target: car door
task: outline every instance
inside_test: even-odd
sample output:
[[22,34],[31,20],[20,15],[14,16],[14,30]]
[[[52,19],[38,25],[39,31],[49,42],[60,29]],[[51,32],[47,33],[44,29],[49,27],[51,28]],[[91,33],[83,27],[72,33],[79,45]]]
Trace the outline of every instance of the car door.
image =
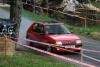
[[34,25],[32,31],[32,38],[31,36],[32,39],[37,41],[41,41],[41,36],[43,35],[41,35],[43,27],[41,24],[37,23],[35,24]]
[[[41,24],[37,24],[35,28],[33,30],[34,37],[35,39],[34,40],[41,42],[45,42],[46,38],[45,40],[46,36],[44,32],[44,26]],[[39,44],[34,45],[40,48],[41,46],[41,48],[45,48],[46,45],[43,45],[42,43],[40,44]]]

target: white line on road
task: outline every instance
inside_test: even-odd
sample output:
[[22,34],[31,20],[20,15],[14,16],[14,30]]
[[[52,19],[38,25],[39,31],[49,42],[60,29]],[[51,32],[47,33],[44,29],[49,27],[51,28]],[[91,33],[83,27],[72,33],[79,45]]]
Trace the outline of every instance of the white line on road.
[[100,62],[100,60],[97,59],[86,55],[84,53],[83,56],[93,60],[99,62]]

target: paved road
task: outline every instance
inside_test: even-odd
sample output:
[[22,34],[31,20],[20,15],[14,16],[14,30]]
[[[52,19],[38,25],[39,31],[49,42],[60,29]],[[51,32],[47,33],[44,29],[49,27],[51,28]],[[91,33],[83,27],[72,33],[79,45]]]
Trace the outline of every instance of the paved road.
[[99,60],[99,62],[97,62],[92,60],[87,59],[86,57],[85,60],[88,61],[89,60],[90,62],[91,63],[99,67],[100,67],[100,46],[100,41],[98,41],[86,38],[81,36],[82,40],[83,40],[83,44],[84,44],[83,48],[93,50],[98,50],[99,52],[99,53],[97,53],[85,52],[83,53],[86,54],[88,56],[90,56]]
[[[100,51],[100,45],[100,41],[98,41],[86,38],[87,37],[80,36],[82,40],[83,44],[83,48],[86,49],[95,50]],[[93,58],[99,59],[98,60],[99,62],[95,61],[95,59],[93,60],[86,57],[83,57],[83,62],[88,63],[94,65],[98,67],[100,67],[100,56],[100,52],[98,53],[88,52],[84,51],[84,55],[89,56]],[[66,54],[68,55],[63,55],[66,56],[71,57],[71,58],[79,60],[81,59],[81,55],[77,54]]]
[[[100,41],[98,41],[86,38],[87,37],[80,36],[83,42],[83,48],[88,49],[95,50],[99,50],[100,52]],[[21,24],[19,36],[25,38],[26,37],[26,33],[27,29],[31,24],[32,20],[27,19],[27,17],[22,17],[22,23]],[[97,61],[100,61],[100,53],[96,53],[86,52],[84,50],[84,54],[88,56],[90,56],[99,60]],[[82,60],[86,63],[92,64],[98,66],[96,67],[100,67],[100,62],[97,62],[92,60],[85,57],[84,56],[84,60]],[[9,12],[2,9],[0,9],[0,18],[8,18],[9,16]],[[67,54],[63,56],[67,56],[75,59],[80,60],[80,55],[76,54]],[[21,42],[25,44],[27,42],[25,42],[21,40],[18,41]],[[22,49],[24,47],[17,46],[17,47]]]

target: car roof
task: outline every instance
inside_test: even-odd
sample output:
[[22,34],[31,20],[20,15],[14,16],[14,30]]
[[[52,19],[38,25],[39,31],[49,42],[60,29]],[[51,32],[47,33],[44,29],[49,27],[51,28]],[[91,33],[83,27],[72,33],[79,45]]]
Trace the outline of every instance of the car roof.
[[59,25],[64,24],[58,21],[52,20],[50,21],[46,21],[34,22],[37,23],[44,25]]

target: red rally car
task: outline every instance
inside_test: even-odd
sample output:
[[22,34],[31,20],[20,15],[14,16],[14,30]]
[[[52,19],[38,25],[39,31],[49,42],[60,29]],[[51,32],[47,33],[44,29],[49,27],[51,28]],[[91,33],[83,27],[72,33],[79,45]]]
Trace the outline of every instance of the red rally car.
[[[46,21],[42,22],[33,22],[33,23],[29,28],[27,31],[27,38],[33,40],[41,41],[42,42],[49,43],[50,46],[48,47],[44,47],[47,51],[60,52],[68,51],[75,52],[79,52],[81,47],[82,47],[82,43],[79,37],[70,32],[64,25],[64,24],[57,21]],[[35,44],[37,45],[32,44],[31,47],[32,45],[35,46],[42,47],[45,45],[41,45]],[[51,47],[54,46],[56,47]],[[79,49],[74,49],[77,48]]]

